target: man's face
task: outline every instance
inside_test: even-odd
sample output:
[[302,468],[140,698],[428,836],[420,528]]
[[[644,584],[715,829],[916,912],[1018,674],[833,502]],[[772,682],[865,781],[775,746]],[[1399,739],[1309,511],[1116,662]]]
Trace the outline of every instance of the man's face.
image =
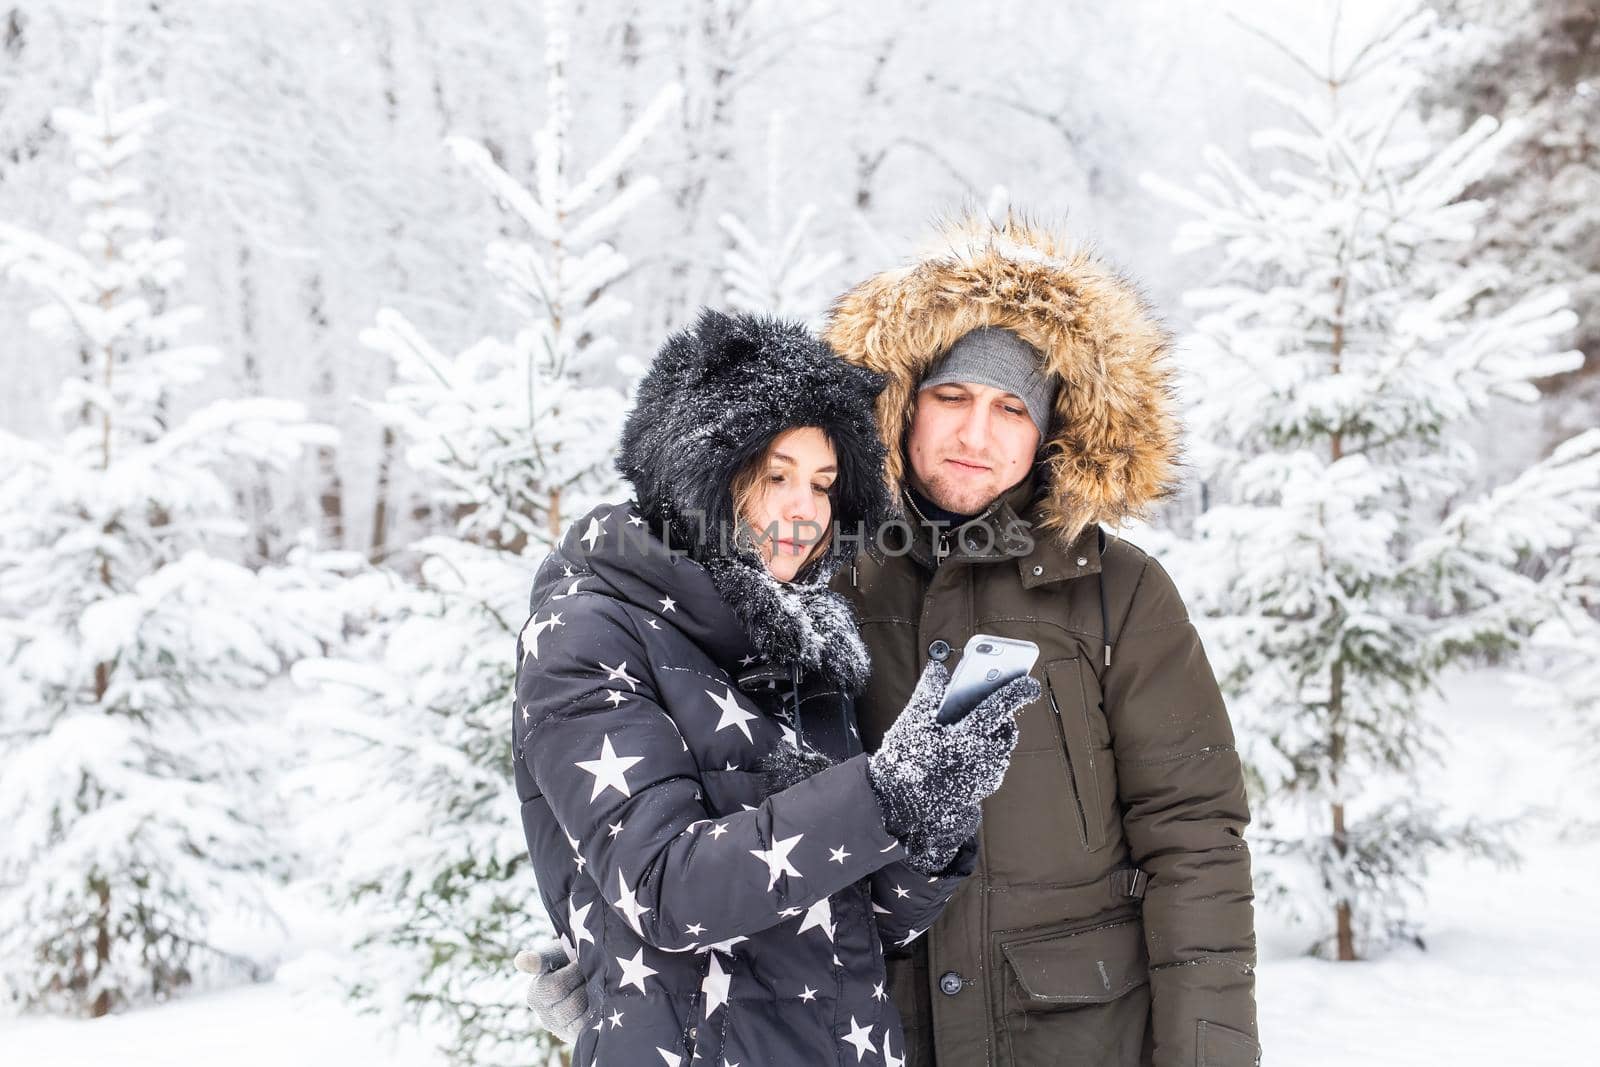
[[1040,443],[1038,430],[1021,400],[1013,394],[990,386],[973,383],[947,383],[919,391],[907,444],[910,484],[937,505],[957,513],[973,515],[1025,478]]

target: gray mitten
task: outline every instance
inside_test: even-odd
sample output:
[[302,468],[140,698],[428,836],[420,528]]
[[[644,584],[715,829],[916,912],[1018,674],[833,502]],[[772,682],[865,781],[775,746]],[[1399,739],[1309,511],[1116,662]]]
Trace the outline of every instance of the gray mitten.
[[911,697],[869,762],[869,776],[888,830],[907,850],[907,864],[928,875],[943,871],[978,827],[981,801],[999,789],[1019,734],[1014,712],[1041,696],[1040,684],[1029,675],[1013,680],[988,696],[960,721],[942,726],[935,717],[950,677],[941,662],[929,661]]
[[518,952],[514,962],[518,970],[534,976],[528,987],[526,998],[528,1006],[533,1009],[541,1026],[569,1044],[575,1041],[581,1029],[580,1023],[588,1009],[587,989],[581,969],[576,960],[570,960],[560,941],[552,939],[540,943],[534,950]]

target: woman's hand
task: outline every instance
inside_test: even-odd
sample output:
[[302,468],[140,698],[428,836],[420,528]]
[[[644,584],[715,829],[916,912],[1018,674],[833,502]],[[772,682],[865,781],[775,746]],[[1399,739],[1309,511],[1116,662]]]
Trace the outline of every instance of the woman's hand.
[[1014,712],[1041,696],[1040,684],[1029,675],[1014,680],[989,695],[959,722],[943,726],[935,719],[950,677],[941,662],[932,659],[926,666],[911,697],[869,762],[869,775],[889,832],[899,838],[908,853],[906,863],[923,873],[935,874],[947,867],[963,843],[977,830],[981,801],[1000,788],[1019,734]]
[[518,970],[534,976],[529,984],[526,996],[528,1006],[533,1009],[540,1025],[570,1045],[581,1031],[580,1022],[588,1010],[587,988],[580,968],[576,960],[570,960],[560,941],[551,939],[538,944],[533,951],[520,951],[513,962]]

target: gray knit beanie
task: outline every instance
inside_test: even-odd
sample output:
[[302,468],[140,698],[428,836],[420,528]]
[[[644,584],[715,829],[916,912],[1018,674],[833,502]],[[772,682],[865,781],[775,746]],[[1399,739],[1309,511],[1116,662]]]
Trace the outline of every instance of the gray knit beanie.
[[919,390],[947,383],[970,383],[986,385],[1012,393],[1022,400],[1043,441],[1046,436],[1057,388],[1058,378],[1043,371],[1041,354],[1010,329],[986,326],[974,329],[959,338],[943,356],[935,360],[919,386]]

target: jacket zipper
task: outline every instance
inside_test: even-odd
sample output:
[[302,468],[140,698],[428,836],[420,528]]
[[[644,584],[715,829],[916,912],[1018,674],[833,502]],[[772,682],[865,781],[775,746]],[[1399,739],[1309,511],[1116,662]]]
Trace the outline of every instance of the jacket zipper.
[[[945,530],[936,538],[934,548],[934,569],[938,569],[950,551],[948,542],[956,527],[945,522]],[[986,510],[966,521],[962,526],[988,519],[1000,507],[1004,497],[996,499]],[[906,501],[925,526],[937,528],[940,524],[935,523],[928,519],[908,492],[905,497]]]

